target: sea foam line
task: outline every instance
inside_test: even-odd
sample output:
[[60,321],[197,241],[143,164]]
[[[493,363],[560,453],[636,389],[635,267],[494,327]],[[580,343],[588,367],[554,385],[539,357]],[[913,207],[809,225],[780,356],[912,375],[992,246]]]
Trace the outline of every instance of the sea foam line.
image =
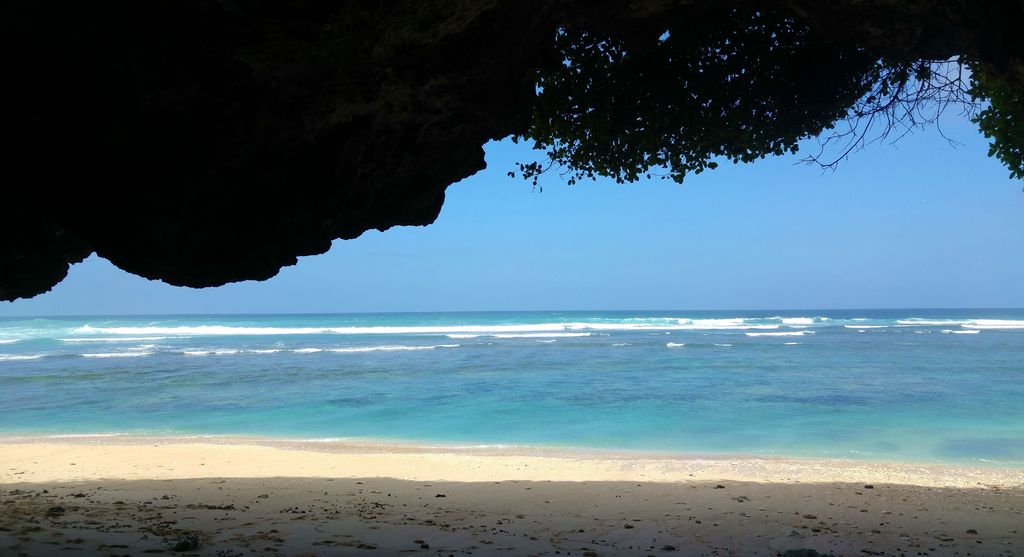
[[910,319],[897,320],[898,324],[904,326],[960,326],[964,328],[985,330],[986,329],[1024,329],[1024,320],[988,319],[930,320],[924,319],[912,318]]
[[[327,352],[336,353],[352,353],[375,352],[408,351],[431,350],[442,348],[456,348],[462,346],[459,344],[441,344],[437,345],[393,345],[377,346],[328,348],[312,347],[292,349],[290,352],[304,354]],[[251,352],[270,353],[263,351],[247,351]]]
[[1024,321],[1020,320],[979,319],[977,320],[971,320],[964,323],[961,326],[965,328],[976,329],[1024,329]]
[[[745,330],[758,329],[769,330],[778,329],[781,325],[770,323],[748,323],[748,318],[726,318],[722,319],[678,319],[678,327],[664,327],[661,329],[684,330]],[[784,324],[801,325],[805,324],[803,319],[809,319],[813,322],[812,318],[799,318],[799,320],[787,324],[785,319],[774,317],[769,319],[780,319]],[[792,320],[798,319],[796,318],[789,318]]]
[[32,360],[39,359],[47,356],[49,354],[25,355],[18,355],[0,354],[0,361],[11,361]]
[[780,324],[761,324],[747,323],[742,319],[717,319],[695,320],[681,319],[674,323],[657,324],[645,323],[604,323],[570,322],[505,325],[390,326],[352,327],[253,327],[214,325],[165,327],[157,326],[135,327],[96,327],[85,325],[74,330],[75,334],[88,335],[97,334],[120,335],[229,336],[306,335],[321,334],[355,335],[360,334],[370,335],[379,334],[435,334],[486,335],[540,333],[568,333],[582,331],[654,331],[677,330],[742,330],[759,329],[770,330],[779,328]]
[[803,336],[806,334],[814,334],[814,331],[802,330],[800,331],[769,332],[751,332],[743,333],[747,336],[754,337],[768,336],[766,337],[774,337]]
[[139,357],[148,356],[152,354],[149,352],[118,352],[114,353],[88,353],[80,354],[80,356],[87,358],[116,358]]
[[941,320],[933,320],[917,318],[911,318],[907,319],[901,319],[896,321],[897,324],[905,326],[953,326],[960,325],[968,321],[966,320],[953,320],[949,319]]
[[514,338],[560,338],[583,337],[592,336],[593,333],[579,332],[571,332],[569,333],[526,333],[504,334],[499,334],[489,335],[498,338],[509,339]]
[[410,346],[406,345],[383,346],[363,347],[339,348],[332,348],[327,350],[331,352],[344,353],[372,352],[379,351],[396,351],[419,350],[431,350],[439,348],[456,348],[462,346],[458,344],[442,344],[440,345]]
[[467,334],[463,333],[447,334],[446,337],[454,339],[464,339],[484,337],[509,339],[514,338],[565,338],[593,336],[594,333],[586,332],[530,332],[526,333],[505,333],[483,334]]
[[[791,317],[787,318],[783,317],[774,317],[771,319],[779,319],[783,324],[792,325],[810,325],[815,324],[816,318],[806,317]],[[820,318],[824,320],[827,320],[827,318]]]
[[241,350],[233,349],[213,349],[209,350],[186,350],[182,352],[184,355],[193,356],[222,355],[231,355],[238,354]]
[[[472,338],[476,336],[519,335],[547,335],[555,339],[556,335],[583,334],[594,331],[662,331],[771,330],[817,326],[839,326],[843,321],[831,322],[826,317],[748,317],[695,319],[683,318],[663,318],[642,321],[636,320],[624,322],[554,322],[526,324],[470,325],[375,326],[273,327],[218,325],[182,326],[96,327],[87,324],[74,330],[74,338],[59,339],[65,342],[115,342],[135,340],[156,340],[160,338],[180,338],[184,336],[248,336],[329,334],[336,335],[440,334],[458,338]],[[894,326],[913,327],[938,326],[980,329],[1024,329],[1024,320],[986,319],[937,319],[907,318],[894,321]],[[848,328],[883,328],[890,325],[842,325]],[[125,335],[125,337],[99,336],[93,335]]]
[[[69,343],[94,342],[121,342],[148,341],[163,340],[171,337],[163,336],[146,336],[142,337],[90,337],[66,338],[56,339],[62,342]],[[174,337],[177,338],[188,338],[186,337]]]

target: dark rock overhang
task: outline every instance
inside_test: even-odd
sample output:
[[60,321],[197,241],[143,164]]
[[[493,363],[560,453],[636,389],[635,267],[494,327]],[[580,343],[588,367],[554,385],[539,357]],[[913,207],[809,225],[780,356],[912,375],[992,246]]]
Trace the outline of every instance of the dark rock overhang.
[[0,300],[35,296],[63,280],[69,266],[95,252],[128,272],[178,285],[202,287],[249,279],[266,280],[300,256],[324,253],[335,239],[351,239],[370,229],[429,224],[438,216],[447,186],[484,168],[483,143],[529,132],[539,68],[562,63],[553,40],[558,29],[571,26],[605,34],[641,49],[662,33],[672,18],[690,18],[699,25],[716,26],[707,4],[782,9],[828,40],[854,41],[876,55],[908,60],[968,56],[1016,88],[1024,75],[1020,2],[845,1],[721,2],[714,0],[561,1],[519,0],[302,1],[214,0],[199,1],[115,0],[95,3],[15,0],[0,8],[0,49],[4,61],[2,166],[4,210],[0,227]]

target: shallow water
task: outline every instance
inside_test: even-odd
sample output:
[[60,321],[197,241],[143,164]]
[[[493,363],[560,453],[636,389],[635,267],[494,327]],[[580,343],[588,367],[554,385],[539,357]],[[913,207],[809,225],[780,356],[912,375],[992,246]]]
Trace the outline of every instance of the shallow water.
[[0,318],[0,434],[39,434],[252,435],[300,438],[346,438],[438,443],[567,446],[588,448],[795,456],[983,464],[1024,467],[1024,310],[824,310],[788,312],[574,312],[24,318]]

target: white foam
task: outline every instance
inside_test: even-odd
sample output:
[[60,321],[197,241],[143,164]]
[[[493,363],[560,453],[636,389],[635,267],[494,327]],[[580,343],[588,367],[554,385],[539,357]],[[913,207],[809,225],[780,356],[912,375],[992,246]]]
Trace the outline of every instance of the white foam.
[[90,358],[116,358],[139,357],[151,355],[149,352],[117,352],[115,353],[89,353],[79,354],[83,357]]
[[663,328],[686,330],[742,330],[759,329],[770,330],[779,328],[779,324],[751,324],[744,318],[701,319],[690,319],[680,318],[678,327],[665,327]]
[[21,339],[0,339],[0,344],[12,344],[17,342]]
[[898,320],[897,323],[904,326],[959,326],[970,329],[1024,329],[1024,320],[986,319],[939,320],[928,320],[913,318],[912,319]]
[[67,338],[57,339],[63,342],[68,343],[93,342],[125,342],[148,341],[163,340],[169,338],[165,336],[148,336],[144,337],[93,337]]
[[281,352],[281,349],[255,349],[253,350],[248,350],[245,352],[256,354],[268,354]]
[[454,339],[467,339],[483,337],[504,338],[543,338],[582,337],[595,335],[594,333],[584,332],[528,332],[526,333],[501,333],[489,334],[459,333],[447,334],[446,337]]
[[1024,321],[1018,320],[983,319],[982,319],[971,320],[962,324],[963,327],[973,329],[1024,329]]
[[944,330],[941,330],[941,333],[950,334],[977,334],[981,332],[981,331],[977,329],[959,330],[953,330],[948,329]]
[[[363,347],[337,348],[327,349],[331,352],[344,353],[363,352],[386,351],[426,350],[431,350],[439,348],[455,348],[461,346],[458,344],[444,344],[442,345],[410,346],[406,345],[382,346]],[[309,351],[319,351],[319,349],[302,349]]]
[[[702,319],[680,318],[640,318],[611,322],[553,322],[526,324],[458,325],[315,327],[273,327],[214,325],[188,326],[161,326],[97,327],[85,325],[74,330],[74,338],[59,339],[65,342],[111,342],[146,341],[193,336],[233,336],[306,335],[444,335],[456,339],[492,336],[499,338],[558,338],[562,336],[581,336],[618,331],[650,331],[655,332],[732,330],[771,331],[782,327],[795,328],[807,327],[826,322],[824,317],[776,317],[765,318],[716,318]],[[942,326],[949,327],[961,326],[972,329],[1024,329],[1024,321],[992,319],[936,319],[908,318],[897,320],[895,326],[910,327]],[[843,326],[852,329],[886,328],[886,325],[863,325],[859,324]],[[867,318],[854,318],[858,322]]]
[[752,332],[745,333],[746,336],[755,337],[765,336],[770,337],[797,336],[802,336],[808,334],[812,334],[815,332],[806,330],[799,331],[770,332],[758,332],[750,333]]
[[897,320],[897,324],[907,326],[953,326],[960,325],[966,322],[965,320],[932,320],[916,318],[911,318],[907,319]]
[[308,335],[315,334],[362,335],[387,334],[471,334],[482,335],[553,332],[596,331],[635,331],[761,329],[778,329],[779,324],[749,324],[742,318],[729,319],[678,319],[676,323],[610,323],[570,322],[504,325],[389,326],[357,327],[254,327],[217,325],[165,327],[161,326],[129,327],[95,327],[87,325],[75,329],[74,333],[86,335],[97,334],[121,335],[226,336]]
[[726,343],[714,343],[715,346],[724,347],[732,347],[733,345],[734,344]]
[[138,327],[94,327],[86,325],[75,330],[75,333],[88,334],[98,333],[105,334],[150,335],[238,336],[337,334],[341,335],[362,334],[441,334],[472,333],[499,333],[561,331],[579,328],[602,327],[602,324],[568,323],[543,323],[531,325],[499,325],[403,326],[341,327],[256,327],[209,325],[205,326],[187,326],[165,327],[156,326]]
[[47,354],[27,355],[16,355],[0,354],[0,361],[11,361],[32,360],[39,359],[47,356]]
[[506,339],[515,338],[560,338],[581,337],[592,336],[592,333],[518,333],[516,334],[499,334],[489,335],[495,338],[502,338]]
[[222,355],[233,355],[239,353],[239,350],[235,349],[213,349],[209,350],[191,350],[183,351],[184,355],[195,356]]
[[632,344],[630,343],[612,343],[612,345],[610,346],[617,347],[629,346]]
[[321,352],[324,350],[320,348],[302,348],[300,349],[296,349],[292,350],[292,352],[299,353],[316,353]]
[[536,339],[536,342],[543,343],[552,343],[557,342],[557,339]]
[[665,344],[667,348],[671,348],[684,347],[686,343],[676,343],[670,342]]
[[800,345],[803,343],[797,342],[785,342],[784,345],[791,346]]

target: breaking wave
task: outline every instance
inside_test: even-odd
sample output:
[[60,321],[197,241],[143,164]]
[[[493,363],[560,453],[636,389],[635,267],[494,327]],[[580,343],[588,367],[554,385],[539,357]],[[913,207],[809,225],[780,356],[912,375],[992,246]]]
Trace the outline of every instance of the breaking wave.
[[755,337],[767,336],[768,337],[778,337],[799,336],[803,336],[807,334],[813,334],[813,331],[803,330],[799,331],[770,332],[751,332],[745,333],[746,336]]
[[962,323],[962,327],[973,329],[1024,329],[1024,320],[1010,320],[988,319],[980,319],[978,320],[972,320]]
[[11,361],[32,360],[39,359],[47,356],[47,354],[24,355],[20,355],[0,354],[0,361]]
[[[471,338],[477,336],[519,335],[528,334],[538,336],[545,332],[547,336],[584,336],[589,331],[744,330],[774,330],[783,326],[798,327],[815,323],[822,318],[752,318],[696,319],[679,318],[668,320],[662,319],[645,322],[559,322],[528,324],[482,325],[371,326],[331,327],[262,327],[215,325],[189,326],[141,326],[97,327],[86,325],[79,327],[72,332],[77,335],[162,335],[177,338],[184,336],[251,336],[332,334],[339,335],[434,334],[442,334],[457,338]],[[143,340],[156,338],[149,336]]]
[[411,346],[404,345],[384,346],[361,347],[341,348],[332,348],[327,350],[331,352],[344,353],[370,352],[381,351],[397,351],[420,350],[431,350],[439,348],[456,348],[460,346],[459,344],[443,344],[441,345]]
[[139,357],[148,356],[152,354],[151,352],[115,352],[111,353],[88,353],[80,354],[80,356],[87,358],[118,358]]
[[[164,340],[170,337],[164,336],[146,336],[144,337],[88,337],[64,338],[56,339],[66,343],[93,342],[123,342],[146,341]],[[175,337],[178,338],[186,338],[184,337]]]
[[240,351],[236,349],[213,349],[209,350],[188,350],[181,352],[184,354],[190,356],[226,355],[231,355],[238,354]]
[[929,320],[912,318],[908,319],[897,320],[898,324],[904,326],[944,326],[948,327],[959,326],[968,329],[978,329],[982,330],[989,329],[995,330],[1002,329],[1024,329],[1024,320],[990,319]]

